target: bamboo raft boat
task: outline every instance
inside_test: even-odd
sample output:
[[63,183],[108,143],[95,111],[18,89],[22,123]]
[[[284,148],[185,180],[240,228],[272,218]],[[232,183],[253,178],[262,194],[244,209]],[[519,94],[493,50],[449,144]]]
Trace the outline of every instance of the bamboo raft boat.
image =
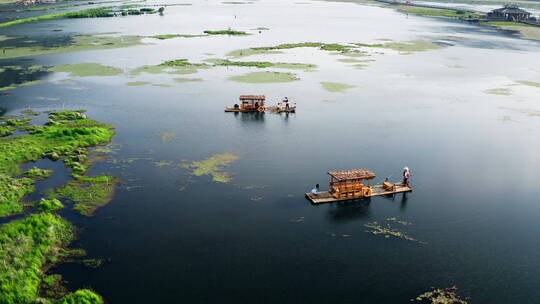
[[[386,181],[379,185],[371,186],[371,182],[376,176],[372,171],[365,169],[356,169],[354,170],[334,171],[328,172],[331,178],[328,191],[317,192],[317,194],[309,193],[305,193],[306,197],[311,203],[316,204],[354,200],[364,198],[369,198],[374,196],[389,195],[400,193],[410,192],[414,189],[409,185],[402,182],[396,183],[391,183]],[[367,185],[364,184],[367,180]]]
[[236,104],[232,107],[226,107],[224,112],[258,112],[262,112],[287,113],[295,113],[296,109],[296,106],[291,106],[287,107],[279,103],[278,102],[278,106],[266,107],[265,102],[265,95],[241,95],[239,98],[241,104]]

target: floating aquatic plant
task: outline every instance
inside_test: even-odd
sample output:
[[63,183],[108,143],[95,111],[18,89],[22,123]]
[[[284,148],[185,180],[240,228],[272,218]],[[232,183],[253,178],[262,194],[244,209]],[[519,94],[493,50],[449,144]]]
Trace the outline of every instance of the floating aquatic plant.
[[291,82],[300,80],[296,75],[292,73],[270,72],[254,72],[242,75],[229,77],[229,81],[230,80],[238,82],[251,83],[257,83],[261,84],[266,83],[276,83]]
[[405,221],[398,219],[400,218],[394,217],[389,217],[391,218],[386,218],[387,222],[388,221],[394,222],[400,224],[404,226],[407,226],[414,225],[410,222]]
[[512,90],[511,90],[507,88],[495,88],[493,89],[489,89],[484,91],[485,93],[495,95],[499,95],[508,96],[512,94]]
[[36,207],[38,209],[36,210],[45,211],[56,211],[64,208],[64,205],[57,199],[46,199],[42,198],[38,203]]
[[217,154],[204,160],[200,161],[193,162],[189,164],[184,164],[181,166],[191,169],[192,174],[196,176],[211,175],[214,182],[228,183],[233,179],[229,173],[223,171],[223,168],[233,162],[239,159],[239,156],[229,153],[224,153],[222,154]]
[[36,179],[43,179],[48,177],[52,174],[53,170],[42,169],[40,168],[34,167],[30,169],[23,173],[23,176]]
[[395,229],[393,229],[388,225],[384,227],[380,225],[376,222],[375,222],[364,224],[364,226],[370,229],[365,231],[367,232],[376,235],[382,235],[386,238],[394,237],[409,241],[418,242],[423,244],[427,244],[425,242],[421,241],[418,240],[412,237],[411,237],[405,233]]
[[454,285],[453,287],[441,289],[434,289],[430,291],[426,292],[411,300],[411,301],[418,302],[434,304],[468,304],[468,302],[457,295],[458,288]]

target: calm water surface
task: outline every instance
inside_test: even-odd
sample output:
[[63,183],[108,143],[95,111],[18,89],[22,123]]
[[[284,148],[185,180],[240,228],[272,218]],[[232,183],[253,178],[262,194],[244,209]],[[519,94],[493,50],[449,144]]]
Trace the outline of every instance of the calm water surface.
[[[263,26],[271,29],[245,37],[227,36],[163,40],[145,39],[146,45],[127,48],[40,56],[0,61],[1,65],[48,66],[70,63],[97,62],[127,70],[121,76],[78,78],[55,72],[37,76],[45,83],[12,90],[0,98],[0,106],[10,115],[28,108],[36,110],[85,108],[92,118],[116,125],[115,152],[93,166],[91,174],[114,174],[123,180],[111,203],[89,218],[66,213],[83,231],[74,246],[86,249],[90,257],[110,257],[111,263],[93,271],[76,264],[63,264],[53,270],[64,275],[70,289],[89,287],[103,295],[108,303],[405,303],[431,288],[459,287],[459,293],[474,303],[537,303],[540,293],[540,264],[538,260],[540,223],[538,176],[540,169],[540,88],[518,84],[518,80],[540,81],[539,43],[477,25],[404,15],[386,8],[347,3],[307,1],[296,2],[263,0],[238,6],[214,1],[195,2],[190,6],[169,6],[164,16],[45,21],[2,29],[3,35],[24,37],[41,43],[77,34],[118,32],[122,35],[195,34],[210,29],[248,30]],[[223,66],[188,75],[144,74],[133,79],[127,72],[131,68],[184,58],[196,63],[209,58],[224,58],[227,52],[242,48],[308,41],[335,43],[381,43],[378,39],[435,41],[445,48],[404,55],[389,49],[372,49],[364,70],[337,60],[347,58],[312,48],[293,49],[280,54],[250,56],[244,60],[311,63],[318,66],[315,72],[294,71],[301,81],[273,84],[244,84],[226,78],[260,69]],[[399,179],[404,165],[412,168],[414,193],[341,204],[311,206],[303,195],[318,182],[325,188],[329,169],[371,168],[381,178]],[[237,115],[222,112],[225,106],[234,104],[240,94],[265,94],[272,104],[284,96],[298,103],[297,115]],[[224,170],[234,175],[231,184],[214,183],[209,176],[192,177],[181,161],[197,161],[226,151],[241,157]],[[392,216],[413,223],[410,227],[389,223],[427,245],[365,233],[364,224],[376,221],[385,225]],[[358,86],[343,93],[326,92],[319,82],[339,82]],[[173,87],[126,86],[129,81],[148,81]],[[511,95],[488,95],[485,90],[507,88]],[[203,78],[202,82],[176,83],[174,77]],[[170,161],[172,166],[157,167],[155,161]],[[164,132],[175,133],[169,141],[161,139]],[[110,161],[132,158],[129,164]]]

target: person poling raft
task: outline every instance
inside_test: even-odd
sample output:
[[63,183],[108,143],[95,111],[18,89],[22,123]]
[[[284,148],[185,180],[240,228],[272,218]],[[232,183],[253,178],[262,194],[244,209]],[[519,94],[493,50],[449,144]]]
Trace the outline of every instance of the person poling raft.
[[234,104],[234,107],[225,107],[225,112],[265,112],[267,111],[281,113],[295,113],[296,105],[292,106],[289,105],[289,101],[286,96],[283,101],[275,106],[270,107],[266,107],[265,103],[266,97],[263,95],[241,95],[239,98],[240,103]]
[[389,182],[387,178],[382,184],[371,186],[372,181],[376,176],[373,172],[367,169],[360,169],[336,171],[331,171],[327,173],[331,178],[329,185],[329,190],[320,192],[318,185],[309,193],[306,193],[306,198],[315,204],[331,202],[335,202],[375,196],[392,194],[412,191],[413,189],[408,182],[411,175],[409,170],[406,166],[403,174],[404,178],[404,182],[393,183]]

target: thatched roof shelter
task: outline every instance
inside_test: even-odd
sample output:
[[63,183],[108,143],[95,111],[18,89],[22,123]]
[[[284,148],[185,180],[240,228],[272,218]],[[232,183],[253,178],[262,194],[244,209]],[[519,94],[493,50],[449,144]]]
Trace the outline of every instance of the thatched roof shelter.
[[336,181],[341,182],[342,182],[350,180],[362,180],[366,179],[367,180],[375,178],[376,176],[373,172],[367,169],[355,169],[353,170],[349,170],[331,171],[327,173]]

